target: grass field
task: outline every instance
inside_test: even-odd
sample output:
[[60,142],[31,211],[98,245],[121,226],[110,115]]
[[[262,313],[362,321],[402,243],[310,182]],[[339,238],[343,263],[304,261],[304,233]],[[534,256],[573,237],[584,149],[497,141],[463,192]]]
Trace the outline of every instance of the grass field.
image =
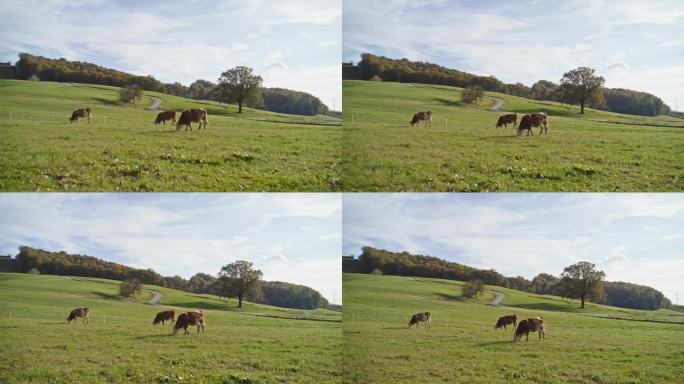
[[[3,155],[0,161],[0,190],[7,191],[334,191],[340,189],[341,119],[324,116],[295,116],[248,109],[239,115],[236,107],[192,100],[151,92],[144,94],[162,99],[161,109],[207,108],[209,115],[208,130],[175,132],[174,126],[153,126],[156,113],[144,109],[151,104],[150,98],[142,98],[136,105],[125,106],[118,103],[118,89],[114,87],[82,84],[0,80],[0,126],[3,136],[0,146]],[[89,126],[82,120],[76,125],[67,124],[72,110],[86,107],[92,108],[93,118]]]
[[[486,110],[494,101],[486,98],[481,105],[467,106],[461,102],[461,89],[445,86],[359,81],[344,81],[343,190],[351,191],[684,191],[684,120],[666,116],[646,117],[624,115],[588,109],[584,115],[579,115],[579,108],[551,102],[542,102],[496,93],[486,94],[506,101],[501,110],[522,113],[544,111],[550,115],[548,135],[538,136],[539,129],[534,129],[534,136],[515,137],[512,128],[495,130],[495,124],[500,114]],[[433,127],[411,128],[408,123],[415,111],[433,111]]]
[[[340,381],[341,369],[340,349],[341,335],[340,313],[326,310],[307,311],[279,308],[249,303],[238,309],[234,300],[224,300],[208,295],[199,295],[153,286],[146,286],[164,294],[160,306],[143,304],[152,296],[146,290],[136,299],[122,299],[117,296],[118,282],[110,280],[53,276],[0,273],[0,326],[3,346],[0,350],[0,383],[245,383],[331,383]],[[206,317],[206,332],[198,335],[193,327],[190,335],[171,335],[168,326],[151,326],[156,312],[167,308],[203,309]],[[88,306],[92,311],[89,325],[67,324],[65,320],[70,308]],[[312,317],[334,321],[313,321],[302,319]],[[286,316],[292,319],[269,317],[263,315]]]
[[[589,317],[584,314],[598,313],[606,315],[675,320],[684,318],[673,316],[678,312],[663,310],[649,312],[589,304],[585,310],[578,310],[578,301],[569,301],[551,296],[542,296],[496,287],[488,287],[507,295],[503,308],[484,305],[494,295],[489,290],[477,301],[460,298],[462,283],[448,280],[351,274],[343,274],[344,311],[343,320],[343,381],[351,383],[391,382],[396,383],[430,382],[439,383],[681,383],[684,375],[684,324],[668,324],[640,321],[629,321]],[[530,341],[512,342],[512,331],[493,330],[497,318],[515,312],[519,317],[544,316],[547,331],[546,340],[539,341],[536,334],[530,335]],[[407,329],[408,320],[413,313],[432,311],[433,325],[429,332],[424,329]]]

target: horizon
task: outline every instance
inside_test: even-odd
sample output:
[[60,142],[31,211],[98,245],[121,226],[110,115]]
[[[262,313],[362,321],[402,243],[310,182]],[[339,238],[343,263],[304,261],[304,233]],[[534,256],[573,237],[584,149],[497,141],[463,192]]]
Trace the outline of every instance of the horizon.
[[130,0],[106,1],[28,0],[23,2],[0,2],[0,14],[5,21],[1,27],[0,56],[14,64],[21,52],[57,59],[88,62],[141,76],[151,75],[163,83],[178,82],[187,86],[200,79],[216,82],[222,72],[239,65],[253,68],[255,74],[262,76],[264,87],[289,89],[309,93],[317,97],[332,110],[341,110],[341,75],[339,69],[341,45],[341,0],[306,1],[293,8],[286,1],[244,1],[218,4],[207,0],[194,0],[190,2],[156,0],[139,4]]
[[237,260],[248,260],[263,272],[263,280],[285,282],[307,286],[316,290],[332,304],[342,304],[341,271],[339,262],[341,245],[341,198],[320,193],[308,194],[220,194],[206,193],[134,194],[128,193],[86,194],[53,193],[48,195],[29,193],[7,193],[0,196],[0,221],[8,224],[0,236],[0,254],[17,255],[19,245],[26,245],[52,252],[64,251],[73,254],[86,255],[140,269],[150,268],[164,276],[180,276],[186,279],[199,272],[215,276],[222,266]]
[[621,281],[655,288],[676,304],[677,292],[684,293],[684,237],[679,229],[684,225],[684,203],[675,193],[656,196],[649,194],[563,194],[531,194],[523,197],[509,193],[480,196],[450,196],[446,194],[418,194],[402,197],[400,193],[380,198],[367,194],[344,196],[343,239],[342,255],[359,256],[364,245],[393,252],[408,252],[415,255],[427,255],[481,269],[493,269],[507,277],[522,276],[530,280],[541,272],[559,276],[564,267],[580,261],[590,261],[606,273],[605,281]]
[[[350,0],[343,3],[343,62],[359,62],[361,53],[369,53],[390,58],[429,62],[482,76],[493,76],[505,83],[522,83],[529,86],[542,79],[558,83],[564,73],[581,66],[594,68],[597,74],[605,77],[605,88],[621,88],[650,93],[660,98],[674,111],[684,111],[684,39],[677,37],[684,35],[684,11],[675,0],[658,0],[647,3],[632,1],[613,3],[584,0],[573,3],[534,0],[511,4],[498,1],[470,2],[451,0],[413,2],[397,1],[390,4],[374,0],[366,1]],[[577,29],[585,31],[578,38]],[[433,20],[428,25],[423,20]],[[546,28],[551,22],[554,28]]]

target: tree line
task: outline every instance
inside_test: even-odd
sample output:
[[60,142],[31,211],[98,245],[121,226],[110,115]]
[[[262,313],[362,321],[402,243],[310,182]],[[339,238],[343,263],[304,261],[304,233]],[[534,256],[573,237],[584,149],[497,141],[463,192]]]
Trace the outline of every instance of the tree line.
[[[206,80],[199,79],[187,86],[177,82],[171,83],[163,83],[152,76],[139,76],[89,63],[63,59],[52,59],[21,52],[14,68],[14,75],[17,79],[24,80],[30,79],[48,81],[97,84],[159,92],[192,99],[232,103],[237,103],[241,111],[243,105],[259,109],[275,112],[302,115],[325,115],[330,113],[329,108],[318,98],[308,93],[280,88],[266,88],[261,86],[262,77],[252,74],[251,68],[237,67],[222,73],[216,83]],[[247,91],[244,95],[238,95],[236,89]],[[228,85],[238,83],[241,86],[232,88]]]
[[[227,297],[236,297],[240,300],[245,299],[258,303],[302,309],[326,308],[330,304],[318,291],[306,286],[282,282],[262,281],[260,275],[246,287],[239,298],[234,292],[241,291],[230,284],[236,280],[248,275],[247,271],[253,270],[250,263],[241,261],[250,265],[239,264],[245,267],[241,270],[226,266],[217,276],[199,272],[188,279],[177,276],[163,276],[151,269],[138,269],[86,255],[71,254],[64,252],[52,252],[26,246],[21,246],[13,261],[12,271],[23,273],[36,273],[54,275],[64,275],[103,278],[122,281],[122,295],[129,296],[139,289],[138,283],[154,285],[196,293],[204,293]],[[231,276],[233,270],[238,271]]]
[[[563,271],[560,276],[542,273],[529,280],[521,276],[507,277],[494,270],[483,270],[429,256],[411,254],[407,252],[397,253],[371,247],[363,247],[361,255],[356,259],[347,257],[343,258],[343,272],[362,273],[371,273],[376,270],[383,274],[392,275],[438,278],[470,282],[479,281],[485,284],[499,286],[539,294],[581,298],[577,288],[570,284],[581,276],[587,276],[593,279],[597,277],[589,266],[579,263]],[[623,282],[613,282],[603,281],[603,276],[599,276],[602,284],[591,287],[596,289],[588,290],[584,298],[593,302],[632,309],[654,310],[660,308],[668,308],[673,304],[661,292],[651,287]]]
[[[537,100],[545,100],[573,104],[586,104],[596,109],[634,115],[653,116],[672,113],[671,109],[660,98],[648,93],[625,89],[611,89],[603,87],[603,78],[593,75],[593,70],[581,67],[565,74],[559,84],[546,80],[539,80],[530,87],[521,83],[507,84],[492,76],[480,76],[427,62],[411,61],[407,59],[395,59],[363,53],[357,66],[343,65],[343,79],[376,80],[410,83],[425,83],[470,88],[479,87],[486,91],[492,91]],[[582,83],[592,85],[588,88],[566,86],[573,83]],[[584,91],[588,89],[592,91],[587,94],[577,94],[578,90]]]

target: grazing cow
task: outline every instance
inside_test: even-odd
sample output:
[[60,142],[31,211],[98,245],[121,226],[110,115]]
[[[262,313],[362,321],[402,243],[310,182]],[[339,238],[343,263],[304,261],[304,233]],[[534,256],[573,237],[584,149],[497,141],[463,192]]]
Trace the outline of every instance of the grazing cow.
[[539,339],[545,338],[545,333],[544,322],[542,317],[534,317],[521,320],[518,325],[513,340],[514,342],[521,339],[522,335],[526,335],[526,340],[529,341],[529,333],[537,331],[539,334]]
[[418,313],[412,316],[408,324],[408,328],[409,328],[414,324],[416,324],[416,328],[419,328],[419,323],[421,322],[425,322],[425,327],[430,328],[431,326],[431,314],[430,312],[427,312],[423,313]]
[[163,311],[158,313],[153,321],[153,325],[156,325],[161,322],[163,326],[164,325],[166,321],[170,321],[172,326],[174,324],[175,318],[175,312],[174,310],[170,310],[168,311]]
[[156,125],[160,124],[161,123],[165,125],[166,120],[171,120],[171,123],[176,123],[176,111],[174,110],[172,111],[164,111],[159,113],[154,123]]
[[70,119],[69,120],[72,124],[77,123],[79,118],[88,118],[88,125],[90,122],[90,120],[92,116],[90,108],[87,108],[83,109],[78,109],[73,111]]
[[506,330],[507,325],[513,325],[513,327],[514,331],[517,323],[517,317],[514,313],[513,315],[503,316],[499,318],[495,326],[495,329],[498,329],[502,327]]
[[81,317],[83,318],[82,322],[87,325],[88,321],[90,312],[89,308],[85,307],[83,308],[78,308],[71,310],[66,322],[70,323],[73,321],[75,321],[77,317]]
[[175,325],[173,333],[176,334],[180,328],[184,328],[184,334],[190,334],[187,330],[189,325],[196,325],[198,334],[200,330],[204,333],[205,325],[203,314],[201,311],[192,311],[186,312],[180,314],[177,319]]
[[412,127],[418,126],[419,128],[421,120],[426,122],[426,127],[431,127],[432,119],[432,113],[431,111],[428,111],[424,112],[418,112],[413,115],[413,119],[409,122]]
[[518,127],[518,135],[520,135],[523,130],[527,130],[529,136],[530,132],[533,136],[532,127],[540,127],[540,133],[547,133],[548,129],[548,116],[544,113],[534,113],[523,116],[520,123]]
[[508,123],[509,124],[513,124],[513,128],[515,129],[516,128],[517,118],[517,113],[511,113],[513,114],[508,114],[500,116],[496,124],[497,129],[502,127],[506,128]]
[[189,127],[192,132],[191,122],[199,122],[199,129],[202,129],[204,123],[205,130],[208,123],[208,118],[207,111],[203,108],[199,108],[197,109],[189,109],[183,110],[178,120],[176,130],[179,131],[181,126],[185,126],[187,131]]

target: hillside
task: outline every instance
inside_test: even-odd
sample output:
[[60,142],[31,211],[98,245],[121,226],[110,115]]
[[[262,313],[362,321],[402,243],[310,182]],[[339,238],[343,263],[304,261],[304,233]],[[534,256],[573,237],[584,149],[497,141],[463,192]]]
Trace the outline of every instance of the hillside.
[[[541,102],[493,92],[480,104],[473,106],[461,103],[461,88],[444,86],[365,81],[343,81],[345,135],[344,139],[343,188],[348,191],[643,191],[684,191],[684,176],[681,165],[684,161],[684,153],[678,149],[684,145],[684,120],[668,116],[642,117],[592,110],[579,117],[579,108],[552,102]],[[543,111],[549,114],[548,135],[540,136],[539,129],[534,129],[534,136],[515,136],[512,129],[495,129],[497,118],[502,112],[487,111],[494,103],[491,97],[503,99],[503,111],[522,113]],[[433,111],[433,127],[410,128],[409,122],[414,112],[427,110]]]
[[[492,288],[507,294],[503,308],[484,305],[493,295],[489,290],[477,301],[462,299],[460,295],[462,283],[448,280],[351,274],[345,273],[343,279],[345,309],[343,317],[343,358],[346,363],[343,373],[346,382],[357,383],[375,381],[405,383],[428,379],[436,383],[466,382],[471,383],[641,383],[675,382],[684,375],[684,357],[679,353],[684,337],[684,324],[669,324],[641,321],[629,321],[590,317],[585,314],[625,315],[625,310],[590,304],[583,312],[573,310],[560,298],[549,296],[542,297],[508,289]],[[493,330],[497,318],[513,313],[521,317],[544,316],[547,331],[546,338],[540,342],[536,334],[531,334],[529,341],[512,342],[512,330]],[[407,329],[408,320],[413,313],[432,311],[432,327],[429,332],[424,329]],[[650,312],[629,310],[630,316],[643,316],[652,319],[684,319],[673,311]]]
[[[251,110],[238,114],[235,107],[208,101],[197,101],[146,91],[146,95],[162,99],[161,109],[206,108],[210,116],[207,130],[177,131],[171,125],[153,126],[156,113],[145,110],[152,101],[146,97],[133,106],[119,104],[117,87],[80,84],[0,80],[0,127],[5,135],[0,147],[4,155],[0,161],[0,189],[7,191],[310,191],[330,191],[339,189],[340,119],[326,116],[298,116]],[[92,108],[93,117],[90,125],[83,120],[73,126],[67,122],[72,110],[86,107]]]
[[[280,381],[309,383],[326,382],[339,374],[340,313],[321,309],[313,311],[292,310],[247,303],[239,310],[233,300],[224,300],[208,295],[197,295],[155,286],[144,286],[162,293],[161,306],[144,305],[151,295],[145,291],[136,299],[121,299],[118,295],[118,282],[112,280],[53,276],[0,273],[0,328],[7,330],[3,333],[4,347],[0,353],[0,382],[93,382],[179,383],[192,382],[223,383],[242,382],[275,382]],[[157,311],[168,309],[202,309],[206,317],[206,331],[198,335],[193,327],[190,335],[171,335],[168,327],[153,327],[151,323]],[[92,312],[89,325],[67,324],[65,320],[70,308],[88,306]],[[308,318],[322,319],[331,321],[312,321]]]

